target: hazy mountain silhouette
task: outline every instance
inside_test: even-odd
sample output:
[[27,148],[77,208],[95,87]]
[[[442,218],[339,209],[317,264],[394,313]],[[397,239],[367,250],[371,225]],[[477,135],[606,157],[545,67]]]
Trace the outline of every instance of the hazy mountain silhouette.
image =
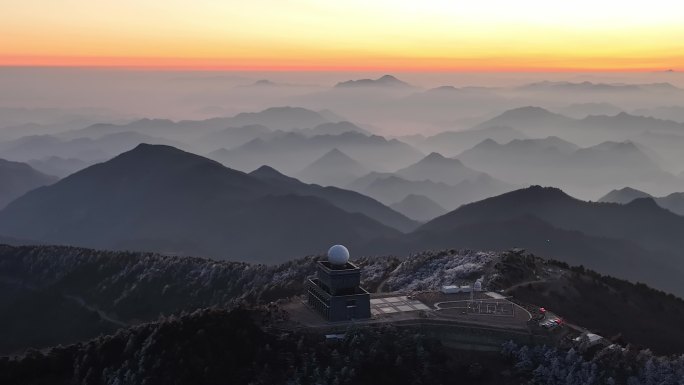
[[635,135],[649,131],[653,132],[681,134],[684,129],[684,124],[676,122],[648,117],[632,115],[625,112],[621,112],[615,115],[590,115],[582,119],[575,119],[562,115],[554,113],[539,107],[523,107],[506,111],[498,116],[479,124],[475,128],[483,128],[497,126],[508,126],[519,130],[528,135],[536,137],[559,136],[567,140],[583,145],[593,144],[599,141],[620,141],[628,139]]
[[345,186],[360,177],[367,174],[370,170],[360,163],[336,148],[330,151],[306,167],[296,175],[301,180],[306,182],[319,184],[325,186],[336,186],[340,187]]
[[97,124],[81,129],[65,132],[62,136],[69,139],[87,137],[96,138],[104,135],[121,132],[132,132],[152,136],[158,136],[179,141],[194,140],[215,132],[231,127],[253,126],[258,125],[267,127],[273,130],[288,130],[313,127],[329,121],[317,112],[303,108],[285,106],[287,107],[273,107],[257,112],[248,112],[240,113],[232,117],[221,117],[202,120],[187,120],[175,121],[164,119],[143,119],[121,125],[109,124]]
[[476,126],[476,128],[485,128],[501,126],[514,128],[522,131],[526,134],[543,134],[544,130],[554,129],[572,123],[573,119],[549,111],[540,107],[530,106],[526,106],[505,111],[501,114]]
[[265,139],[255,139],[237,148],[230,150],[221,149],[208,154],[209,157],[222,163],[229,167],[245,171],[252,170],[264,164],[274,165],[287,174],[296,174],[308,165],[328,152],[336,148],[370,169],[383,170],[392,170],[420,159],[424,155],[409,145],[394,139],[388,140],[380,136],[369,136],[355,132],[346,132],[339,135],[318,135],[310,137],[297,133],[289,133]]
[[94,139],[88,137],[66,140],[52,136],[34,136],[26,137],[10,142],[5,142],[0,148],[0,156],[19,161],[27,161],[49,157],[74,158],[89,162],[105,160],[129,150],[142,143],[172,145],[182,147],[180,143],[170,140],[156,137],[152,137],[131,131],[107,134]]
[[678,91],[679,89],[671,84],[667,83],[628,84],[620,83],[595,83],[587,81],[575,83],[573,82],[566,82],[542,81],[519,87],[519,90],[530,91],[547,91],[586,92],[617,92],[621,93],[626,92],[653,91]]
[[460,160],[456,159],[446,158],[439,153],[433,152],[416,163],[395,172],[395,175],[410,181],[418,181],[429,180],[435,182],[440,182],[452,185],[455,185],[467,179],[482,177],[484,173],[465,166]]
[[[432,125],[451,130],[468,128],[481,121],[483,116],[491,117],[491,111],[509,108],[517,105],[499,93],[494,89],[486,87],[465,87],[441,86],[422,91],[418,90],[402,97],[398,95],[391,103],[393,110],[386,113],[395,116],[399,116],[403,119],[420,122],[428,122]],[[438,149],[431,149],[427,151],[436,151],[449,154]]]
[[383,224],[404,232],[412,231],[418,226],[416,222],[371,198],[356,192],[335,187],[324,187],[317,184],[307,184],[283,174],[269,166],[263,166],[249,174],[289,194],[318,197],[348,212],[363,214]]
[[368,79],[350,80],[341,82],[336,84],[335,87],[339,88],[362,87],[371,87],[394,88],[414,88],[409,84],[402,81],[391,75],[385,75],[377,79]]
[[516,139],[524,139],[528,138],[525,134],[515,129],[509,127],[493,126],[489,127],[462,131],[446,131],[426,138],[416,144],[421,150],[431,152],[438,152],[447,156],[454,156],[467,149],[487,139],[491,139],[500,143],[506,143]]
[[673,212],[679,215],[684,216],[684,193],[679,192],[677,193],[673,193],[666,196],[662,197],[655,198],[656,203],[660,206]]
[[12,140],[29,135],[51,135],[78,127],[83,127],[97,123],[107,122],[112,123],[120,123],[129,121],[130,117],[125,114],[102,108],[34,108],[12,107],[0,107],[0,141]]
[[33,168],[43,173],[56,176],[61,178],[83,169],[91,165],[92,164],[79,159],[71,158],[64,158],[53,156],[41,159],[36,159],[26,162]]
[[323,123],[316,126],[312,128],[305,128],[295,131],[308,136],[323,135],[339,135],[348,132],[354,132],[359,133],[370,136],[372,134],[368,131],[350,122],[346,121],[341,121],[337,122],[333,122]]
[[265,126],[256,124],[237,127],[230,127],[214,132],[208,134],[198,139],[195,143],[214,149],[224,148],[228,149],[238,147],[254,139],[267,136],[273,133],[273,131]]
[[352,189],[379,200],[386,204],[393,204],[403,200],[409,195],[423,195],[446,209],[454,209],[462,204],[471,202],[512,190],[514,186],[491,177],[487,174],[467,167],[457,159],[446,158],[437,153],[432,153],[417,162],[393,173],[381,173],[373,172],[357,179],[347,186]]
[[648,131],[681,134],[684,129],[684,124],[673,121],[629,114],[624,111],[613,116],[601,115],[592,115],[580,120],[573,125],[582,128],[590,128],[608,130],[618,133],[625,134],[631,133],[636,134]]
[[684,164],[684,151],[681,149],[684,148],[684,134],[662,133],[647,131],[633,137],[634,141],[649,147],[657,153],[658,158],[669,171],[678,172],[681,170],[681,165]]
[[338,114],[328,109],[323,109],[319,111],[316,111],[323,117],[332,123],[338,122],[342,122],[347,121],[347,119],[341,115]]
[[274,107],[255,113],[240,113],[229,119],[229,124],[234,126],[257,125],[262,125],[274,129],[289,130],[299,128],[306,128],[318,126],[329,121],[319,113],[311,110],[299,107],[287,107]]
[[541,139],[514,140],[505,144],[500,144],[492,140],[486,140],[457,156],[464,163],[510,183],[530,184],[541,183],[569,188],[585,197],[591,197],[602,193],[609,187],[620,185],[633,185],[638,183],[645,188],[655,185],[661,188],[671,188],[679,183],[673,176],[667,173],[637,145],[632,142],[606,142],[586,148],[579,148],[574,144],[556,137],[549,137]]
[[16,200],[0,212],[0,233],[9,237],[32,239],[52,243],[116,249],[150,250],[176,254],[193,254],[265,262],[274,262],[321,250],[338,241],[355,245],[378,237],[395,236],[400,233],[362,214],[347,212],[320,198],[290,194],[253,176],[229,169],[211,160],[167,146],[143,144],[107,162],[92,166],[69,176],[51,186],[37,189]]
[[652,198],[659,206],[676,214],[684,216],[684,193],[674,193],[661,197],[654,197],[647,193],[628,187],[618,190],[613,190],[598,200],[601,202],[608,202],[624,204],[628,204],[636,199],[645,198]]
[[315,88],[319,86],[309,84],[287,83],[274,81],[267,79],[260,79],[248,84],[235,86],[238,88],[253,88],[271,90],[269,89],[288,88]]
[[638,146],[634,142],[628,141],[622,142],[604,142],[594,146],[579,149],[572,154],[571,160],[573,165],[617,169],[624,169],[631,170],[634,174],[650,172],[654,174],[658,174],[662,172],[656,163]]
[[615,203],[626,204],[631,202],[636,199],[641,198],[653,198],[650,194],[629,187],[625,187],[625,188],[613,190],[604,196],[599,199],[598,202]]
[[364,194],[372,197],[388,205],[401,201],[408,195],[424,195],[446,209],[454,209],[461,205],[503,193],[516,187],[497,180],[485,174],[469,179],[465,179],[455,185],[427,180],[415,181],[407,180],[393,174],[386,175],[382,174],[375,174],[372,178],[362,177],[363,182],[358,180],[352,183],[349,187]]
[[569,105],[558,110],[558,113],[572,118],[581,119],[591,115],[604,115],[613,116],[625,111],[620,108],[610,103],[602,102],[600,103],[577,103]]
[[401,201],[390,205],[390,208],[405,215],[410,218],[420,221],[428,221],[446,213],[448,211],[427,197],[422,195],[410,194]]
[[36,170],[27,164],[0,159],[0,209],[9,203],[27,192],[39,187],[51,184],[57,181],[57,177],[51,175],[47,175]]
[[684,123],[684,106],[660,106],[662,107],[648,108],[642,108],[634,110],[633,113],[634,115],[638,115],[668,120]]
[[571,143],[556,137],[549,137],[542,139],[515,139],[505,144],[501,144],[491,139],[487,139],[458,155],[458,159],[462,160],[469,164],[476,165],[485,165],[489,167],[500,165],[503,167],[526,167],[528,164],[532,166],[536,164],[547,168],[550,161],[554,165],[565,161],[568,155],[579,149],[579,147]]

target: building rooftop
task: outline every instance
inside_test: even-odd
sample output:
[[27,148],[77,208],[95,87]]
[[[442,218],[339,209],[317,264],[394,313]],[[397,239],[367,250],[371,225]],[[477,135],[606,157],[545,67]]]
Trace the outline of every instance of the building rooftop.
[[350,262],[346,262],[345,264],[341,265],[337,265],[333,264],[328,261],[318,261],[318,264],[330,270],[340,271],[349,270],[357,270],[360,268],[359,267]]

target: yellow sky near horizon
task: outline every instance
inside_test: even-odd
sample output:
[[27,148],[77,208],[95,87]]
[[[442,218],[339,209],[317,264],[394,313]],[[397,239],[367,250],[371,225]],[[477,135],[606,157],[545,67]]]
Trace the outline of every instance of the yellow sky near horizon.
[[655,0],[649,2],[600,0],[552,1],[523,0],[517,1],[393,0],[165,0],[0,0],[0,65],[71,65],[227,69],[434,70],[654,70],[684,67],[684,2]]

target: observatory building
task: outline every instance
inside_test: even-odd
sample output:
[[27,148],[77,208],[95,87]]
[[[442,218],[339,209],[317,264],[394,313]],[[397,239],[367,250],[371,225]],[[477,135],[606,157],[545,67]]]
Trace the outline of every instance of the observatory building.
[[349,261],[349,251],[343,245],[336,245],[329,248],[327,261],[318,261],[316,277],[307,280],[308,304],[329,321],[345,321],[355,319],[363,319],[370,318],[370,294],[360,286],[360,275],[361,269]]

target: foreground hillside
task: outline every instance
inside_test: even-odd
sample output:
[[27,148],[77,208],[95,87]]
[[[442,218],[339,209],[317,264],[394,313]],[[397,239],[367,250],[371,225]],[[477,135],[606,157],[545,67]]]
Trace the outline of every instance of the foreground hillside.
[[[313,273],[313,257],[294,260],[280,265],[271,266],[185,257],[171,257],[148,253],[110,252],[70,247],[32,246],[14,247],[0,245],[0,312],[12,317],[0,317],[0,355],[21,351],[28,347],[40,348],[53,345],[69,343],[93,337],[101,333],[107,334],[122,326],[155,320],[160,316],[214,306],[231,308],[241,303],[257,304],[304,293],[304,279]],[[372,289],[398,264],[397,258],[388,257],[358,261],[366,268],[363,284]]]
[[[30,347],[37,348],[76,342],[102,334],[110,334],[117,329],[207,307],[233,308],[239,305],[251,306],[302,295],[305,278],[314,272],[313,256],[274,266],[256,265],[199,258],[169,257],[145,253],[108,252],[68,247],[19,247],[1,246],[0,251],[0,279],[3,289],[0,299],[0,312],[13,316],[0,318],[0,355],[21,352]],[[519,300],[533,306],[545,306],[572,322],[609,337],[622,336],[619,340],[651,348],[660,353],[683,353],[684,337],[679,327],[684,320],[684,301],[649,288],[578,269],[571,269],[561,263],[545,260],[520,251],[499,253],[464,250],[444,250],[415,254],[405,259],[389,256],[359,258],[355,262],[363,267],[362,285],[370,291],[404,291],[438,290],[442,285],[466,283],[483,276],[485,286],[492,290],[507,290]]]
[[439,340],[427,338],[414,329],[388,326],[349,330],[341,341],[326,341],[322,335],[280,331],[270,328],[284,316],[276,305],[259,311],[207,309],[123,330],[112,336],[104,336],[84,343],[51,349],[45,353],[34,351],[19,359],[0,359],[0,382],[10,384],[151,384],[358,384],[426,384],[461,383],[491,385],[534,384],[568,385],[628,384],[632,385],[679,384],[684,378],[684,362],[681,357],[656,357],[650,351],[614,346],[590,349],[582,342],[573,342],[562,348],[517,346],[511,342],[503,345],[501,354],[451,350],[444,347]]
[[410,330],[398,330],[391,327],[352,331],[344,341],[327,344],[323,336],[294,333],[281,334],[263,330],[280,315],[276,312],[259,312],[212,310],[207,309],[177,318],[173,317],[156,323],[146,324],[81,344],[51,349],[46,355],[33,352],[20,361],[0,360],[0,383],[41,384],[167,384],[422,384],[447,383],[453,378],[462,378],[484,384],[515,384],[514,377],[502,383],[490,363],[476,361],[493,359],[501,362],[498,366],[504,366],[503,358],[493,355],[452,357],[448,354],[438,341],[428,339]]

